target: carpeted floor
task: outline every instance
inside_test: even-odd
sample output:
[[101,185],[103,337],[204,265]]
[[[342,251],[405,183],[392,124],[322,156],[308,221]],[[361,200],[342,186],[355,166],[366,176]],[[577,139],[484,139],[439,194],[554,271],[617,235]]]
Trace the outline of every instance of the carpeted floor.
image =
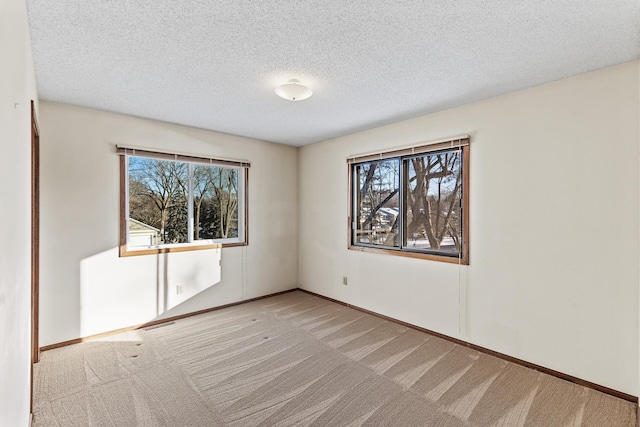
[[130,332],[45,352],[35,371],[36,384],[34,426],[308,426],[546,426],[635,426],[635,404],[561,380],[298,291],[184,319],[158,328]]

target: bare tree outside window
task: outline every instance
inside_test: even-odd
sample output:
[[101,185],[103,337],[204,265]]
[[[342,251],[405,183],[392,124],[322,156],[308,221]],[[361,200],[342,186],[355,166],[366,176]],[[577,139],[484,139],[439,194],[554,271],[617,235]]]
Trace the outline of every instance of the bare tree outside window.
[[130,157],[129,162],[129,214],[131,218],[159,230],[159,244],[188,242],[187,229],[187,210],[188,167],[186,163],[148,158]]
[[[240,239],[239,225],[240,201],[240,168],[201,164],[144,157],[129,156],[127,172],[128,186],[128,247],[143,247],[187,243],[203,240]],[[193,226],[191,236],[189,224],[192,220]]]
[[443,252],[449,252],[457,255],[461,250],[461,187],[462,183],[461,164],[461,151],[452,151],[445,153],[415,157],[405,160],[408,167],[408,176],[406,188],[405,246],[409,248],[422,249],[431,249]]
[[357,181],[359,186],[358,191],[357,225],[356,238],[358,242],[384,246],[398,246],[399,184],[400,172],[398,158],[389,160],[366,163],[356,166]]
[[465,189],[465,146],[435,151],[417,155],[409,155],[362,162],[352,164],[353,187],[352,192],[352,245],[367,248],[389,249],[406,253],[419,253],[432,254],[445,258],[466,256],[465,240],[463,236],[465,216],[463,210]]
[[194,169],[194,198],[195,240],[204,239],[214,239],[238,237],[238,171],[234,169],[209,166],[196,165]]

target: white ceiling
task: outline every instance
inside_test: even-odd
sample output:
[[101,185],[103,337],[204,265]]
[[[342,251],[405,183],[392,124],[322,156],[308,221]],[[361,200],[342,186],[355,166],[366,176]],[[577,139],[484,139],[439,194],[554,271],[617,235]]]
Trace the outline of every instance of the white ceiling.
[[[640,1],[636,0],[316,0],[27,0],[39,98],[299,146],[425,114],[623,62],[640,58]],[[313,88],[314,96],[304,102],[283,101],[273,93],[276,86],[294,77]]]

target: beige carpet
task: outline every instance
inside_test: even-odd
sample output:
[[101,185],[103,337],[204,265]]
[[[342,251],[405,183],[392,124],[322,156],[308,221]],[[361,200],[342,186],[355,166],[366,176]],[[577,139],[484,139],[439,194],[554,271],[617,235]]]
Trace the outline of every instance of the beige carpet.
[[101,341],[93,341],[45,352],[36,367],[34,426],[363,426],[608,426],[635,426],[635,406],[631,403],[448,342],[298,291],[177,321],[167,326],[116,335]]

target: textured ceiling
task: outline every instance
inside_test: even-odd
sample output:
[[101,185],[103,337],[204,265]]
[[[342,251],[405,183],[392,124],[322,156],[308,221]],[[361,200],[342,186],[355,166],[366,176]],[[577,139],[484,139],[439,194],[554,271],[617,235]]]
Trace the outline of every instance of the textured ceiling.
[[[409,118],[612,65],[640,58],[640,2],[636,0],[404,0],[297,1],[259,0],[27,0],[39,98],[299,146]],[[294,103],[277,98],[273,88],[295,77],[315,90],[313,98]]]

